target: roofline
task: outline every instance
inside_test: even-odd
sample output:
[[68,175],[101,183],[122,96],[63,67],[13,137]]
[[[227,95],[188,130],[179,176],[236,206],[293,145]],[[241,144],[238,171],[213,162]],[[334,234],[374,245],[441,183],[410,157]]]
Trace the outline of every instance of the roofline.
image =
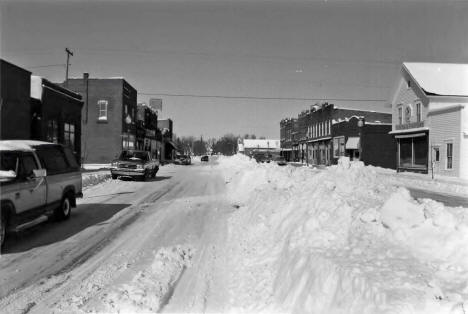
[[6,63],[7,63],[7,64],[20,69],[24,71],[29,73],[31,76],[32,72],[22,67],[17,65],[5,60],[6,59],[0,58],[0,61]]

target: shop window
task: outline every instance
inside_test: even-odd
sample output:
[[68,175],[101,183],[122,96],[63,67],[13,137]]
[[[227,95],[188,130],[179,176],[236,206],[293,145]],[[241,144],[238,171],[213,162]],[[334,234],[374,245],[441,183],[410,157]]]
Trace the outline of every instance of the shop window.
[[108,101],[104,100],[99,100],[98,103],[98,120],[101,121],[107,121],[108,119]]
[[446,169],[453,169],[453,143],[446,143]]
[[337,137],[333,139],[333,156],[334,158],[338,158],[345,155],[345,138],[343,137]]
[[401,105],[398,109],[398,124],[401,125],[402,125],[403,119],[403,111]]
[[48,142],[58,143],[58,124],[57,120],[48,120],[47,125],[47,133],[46,137]]
[[421,106],[422,107],[421,103],[417,103],[416,106],[416,116],[417,122],[421,122],[422,120],[422,110]]
[[65,123],[64,126],[64,141],[65,145],[71,147],[73,150],[75,146],[75,125],[71,123]]
[[403,138],[399,139],[399,167],[423,168],[427,168],[428,153],[428,149],[427,136],[419,136],[417,137],[413,137]]
[[417,166],[423,166],[423,167],[427,166],[427,153],[428,149],[427,144],[427,138],[425,137],[415,137],[417,138],[413,138],[414,159],[414,165]]

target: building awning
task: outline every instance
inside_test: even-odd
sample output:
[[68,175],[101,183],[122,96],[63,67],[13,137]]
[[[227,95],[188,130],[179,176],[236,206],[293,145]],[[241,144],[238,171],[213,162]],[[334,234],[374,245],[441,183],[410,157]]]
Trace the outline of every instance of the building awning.
[[172,142],[172,141],[168,141],[165,143],[171,146],[175,149],[176,147],[175,143]]
[[360,142],[360,138],[358,137],[349,137],[346,143],[345,148],[348,149],[359,149]]
[[396,135],[395,136],[396,139],[405,138],[409,138],[420,137],[427,136],[427,134],[425,133],[412,133],[412,134]]

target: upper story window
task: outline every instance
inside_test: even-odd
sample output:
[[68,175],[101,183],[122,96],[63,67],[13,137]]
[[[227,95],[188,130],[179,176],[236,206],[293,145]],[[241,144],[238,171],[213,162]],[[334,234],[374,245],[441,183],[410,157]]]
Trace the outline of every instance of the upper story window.
[[421,103],[417,103],[416,106],[416,118],[417,122],[421,122],[422,120],[422,110],[421,106],[422,107]]
[[98,111],[99,109],[98,116],[98,120],[101,121],[107,121],[108,117],[108,101],[104,100],[99,100],[98,103]]
[[398,108],[398,123],[400,126],[403,122],[403,110],[401,106],[399,107]]

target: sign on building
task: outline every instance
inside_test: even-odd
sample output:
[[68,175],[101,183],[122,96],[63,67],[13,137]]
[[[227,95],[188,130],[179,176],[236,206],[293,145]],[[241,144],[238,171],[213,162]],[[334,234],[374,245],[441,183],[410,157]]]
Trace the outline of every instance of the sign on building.
[[162,111],[162,99],[151,98],[149,102],[150,107],[158,111]]

